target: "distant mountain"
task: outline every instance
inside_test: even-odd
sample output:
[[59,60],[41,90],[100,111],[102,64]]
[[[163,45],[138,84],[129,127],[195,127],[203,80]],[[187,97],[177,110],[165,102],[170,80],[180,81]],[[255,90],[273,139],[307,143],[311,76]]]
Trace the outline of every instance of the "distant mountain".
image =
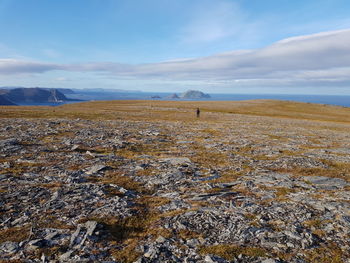
[[[62,88],[54,88],[38,87],[34,87],[37,88],[44,89],[49,91],[54,89],[59,91],[64,94],[75,94],[75,93],[72,89]],[[4,87],[0,87],[1,90],[11,90],[16,89],[25,88],[27,87],[15,86],[2,86]]]
[[180,98],[185,99],[199,99],[210,98],[210,95],[208,94],[206,94],[200,91],[194,90],[190,90],[185,92],[180,95]]
[[25,102],[40,103],[53,102],[61,102],[70,100],[64,95],[64,94],[59,91],[55,89],[50,89],[50,90],[39,88],[14,88],[16,89],[2,90],[1,89],[0,94],[8,100],[16,103],[17,101],[18,103]]
[[8,106],[10,105],[12,106],[17,105],[15,104],[9,100],[3,95],[0,95],[0,105],[4,105]]
[[[56,90],[64,94],[75,94],[75,92],[71,89],[59,88],[55,88],[57,89],[53,89]],[[52,88],[43,88],[50,91],[51,90],[53,90]]]

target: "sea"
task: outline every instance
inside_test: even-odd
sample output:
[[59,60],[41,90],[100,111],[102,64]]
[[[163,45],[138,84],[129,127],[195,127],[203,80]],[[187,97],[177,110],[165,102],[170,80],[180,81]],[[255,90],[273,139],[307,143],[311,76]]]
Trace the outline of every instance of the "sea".
[[[346,107],[350,107],[350,95],[304,95],[272,94],[210,94],[211,98],[199,99],[186,99],[186,101],[240,101],[245,100],[268,99],[301,102],[335,105]],[[68,94],[65,96],[71,99],[71,101],[52,103],[22,103],[18,105],[43,106],[58,106],[63,104],[76,103],[84,101],[107,100],[172,100],[177,101],[185,99],[172,99],[166,98],[174,93],[138,92],[85,92],[81,91],[73,94]]]

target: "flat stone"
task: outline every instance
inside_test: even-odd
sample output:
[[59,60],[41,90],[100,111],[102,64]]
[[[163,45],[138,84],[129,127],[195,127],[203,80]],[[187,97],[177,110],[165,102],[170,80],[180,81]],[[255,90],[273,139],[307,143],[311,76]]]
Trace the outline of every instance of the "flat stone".
[[96,173],[106,168],[108,166],[102,165],[95,165],[89,168],[88,169],[86,173],[86,174],[91,175]]
[[206,255],[204,259],[204,262],[209,263],[224,263],[224,262],[226,263],[227,261],[223,259],[213,255]]
[[174,157],[172,158],[165,158],[161,159],[161,161],[171,163],[169,164],[176,165],[180,165],[187,164],[191,163],[191,160],[189,158],[185,157]]
[[11,139],[0,140],[0,146],[12,145],[16,145],[18,142],[18,140],[14,138],[9,138]]
[[78,149],[79,147],[79,145],[74,145],[71,147],[71,151],[74,151]]
[[335,178],[320,176],[308,176],[304,178],[306,179],[304,180],[308,181],[313,184],[317,188],[333,190],[332,189],[342,188],[350,184],[346,181],[340,178]]
[[276,263],[279,262],[274,259],[266,259],[261,262],[262,263]]
[[48,233],[45,237],[46,240],[50,241],[57,236],[58,236],[59,233],[56,231]]
[[217,175],[212,175],[214,176],[203,177],[199,177],[193,178],[193,181],[208,181],[217,179],[221,176]]
[[71,236],[70,241],[70,245],[71,247],[75,245],[77,237],[78,237],[81,229],[81,226],[79,225],[76,230]]
[[237,185],[238,184],[240,183],[238,182],[232,182],[228,183],[221,183],[217,185],[218,187],[223,188],[230,188]]
[[71,257],[71,255],[72,255],[74,251],[72,250],[70,250],[68,251],[63,254],[59,256],[60,261],[69,261]]
[[204,261],[207,263],[215,263],[215,262],[210,255],[206,255]]
[[87,227],[87,232],[86,232],[88,236],[91,236],[95,230],[97,226],[97,222],[95,221],[87,221],[85,224],[86,229]]
[[0,251],[4,253],[8,253],[11,254],[17,252],[19,248],[19,246],[17,242],[7,241],[5,242],[3,242],[0,246]]

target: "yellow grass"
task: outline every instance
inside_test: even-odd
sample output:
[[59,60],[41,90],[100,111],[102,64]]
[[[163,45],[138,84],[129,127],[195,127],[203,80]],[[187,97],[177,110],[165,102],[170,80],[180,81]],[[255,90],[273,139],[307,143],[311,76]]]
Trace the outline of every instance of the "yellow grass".
[[14,227],[3,230],[0,230],[0,243],[2,243],[6,241],[20,242],[26,240],[30,235],[30,226],[28,225],[24,225],[26,226],[18,227]]
[[[63,105],[58,107],[28,106],[0,106],[0,118],[12,118],[16,117],[33,118],[71,118],[94,119],[108,119],[112,120],[117,119],[152,120],[170,120],[199,121],[203,120],[214,121],[218,120],[218,116],[212,113],[252,115],[301,119],[350,123],[350,108],[326,105],[295,102],[271,100],[229,101],[179,101],[140,101],[97,101]],[[198,106],[203,112],[198,120],[195,116],[195,110]]]
[[321,161],[327,165],[328,165],[328,168],[304,168],[296,167],[292,169],[283,169],[285,168],[278,169],[274,169],[275,172],[289,173],[293,174],[297,176],[323,176],[327,177],[340,178],[345,180],[350,181],[350,163],[335,162],[324,160]]
[[266,256],[267,253],[265,249],[260,248],[256,247],[247,247],[232,245],[225,244],[221,244],[221,245],[210,246],[208,247],[204,247],[200,249],[200,253],[205,255],[206,254],[211,254],[219,256],[227,260],[233,260],[233,259],[241,254],[245,256],[254,257],[262,257]]
[[311,249],[306,253],[308,262],[331,263],[341,263],[343,262],[344,254],[340,248],[335,244],[329,244],[328,246],[317,248]]

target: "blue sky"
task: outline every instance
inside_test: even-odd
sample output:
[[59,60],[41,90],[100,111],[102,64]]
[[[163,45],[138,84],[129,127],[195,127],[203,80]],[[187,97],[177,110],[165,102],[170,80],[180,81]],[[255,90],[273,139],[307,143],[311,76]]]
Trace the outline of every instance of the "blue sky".
[[0,0],[0,86],[38,86],[72,88],[97,88],[179,92],[189,89],[197,89],[214,93],[290,93],[313,94],[350,94],[350,2],[345,0],[293,0],[104,0],[62,0],[58,1],[40,0]]

